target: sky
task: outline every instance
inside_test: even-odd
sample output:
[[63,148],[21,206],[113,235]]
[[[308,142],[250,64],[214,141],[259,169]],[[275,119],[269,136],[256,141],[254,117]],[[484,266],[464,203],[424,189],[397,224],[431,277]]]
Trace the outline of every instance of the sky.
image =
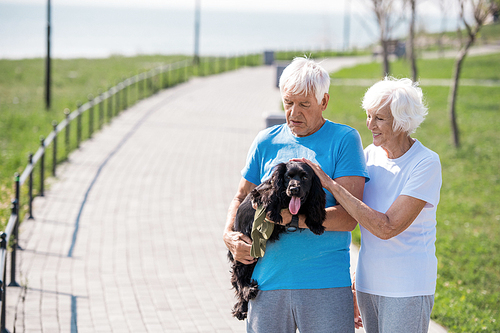
[[[269,11],[314,12],[318,13],[327,12],[333,13],[338,12],[343,12],[347,3],[351,3],[351,10],[354,10],[364,3],[368,3],[370,0],[263,0],[199,0],[201,4],[201,9],[206,9],[238,11]],[[122,7],[163,8],[177,8],[190,9],[194,8],[196,0],[51,0],[51,5],[70,5],[93,6]],[[434,13],[439,14],[439,8],[436,4],[436,0],[423,0],[422,5],[427,13]],[[48,0],[0,0],[0,3],[13,3],[46,4]]]

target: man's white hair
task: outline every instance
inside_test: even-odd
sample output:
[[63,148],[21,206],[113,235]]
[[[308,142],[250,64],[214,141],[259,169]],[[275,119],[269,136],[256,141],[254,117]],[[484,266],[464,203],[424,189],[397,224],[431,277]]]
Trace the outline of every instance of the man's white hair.
[[305,94],[306,96],[312,94],[316,97],[318,104],[321,104],[325,94],[329,92],[330,81],[330,77],[327,71],[314,61],[305,57],[296,57],[284,70],[279,81],[279,86],[282,97],[285,92],[293,94]]
[[380,109],[389,106],[394,119],[393,126],[394,131],[403,131],[409,134],[414,133],[423,121],[428,112],[423,100],[423,93],[417,82],[413,84],[412,80],[406,78],[400,79],[396,79],[392,77],[386,77],[368,89],[362,101],[362,106],[364,110]]

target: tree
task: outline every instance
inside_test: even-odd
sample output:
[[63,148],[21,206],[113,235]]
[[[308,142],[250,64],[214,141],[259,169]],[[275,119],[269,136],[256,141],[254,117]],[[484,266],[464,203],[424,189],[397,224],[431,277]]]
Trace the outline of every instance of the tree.
[[375,15],[379,26],[379,38],[382,49],[383,65],[383,76],[388,75],[390,71],[389,56],[389,45],[391,34],[396,25],[401,21],[401,16],[397,12],[397,0],[371,0],[372,8],[371,8]]
[[441,20],[441,30],[439,35],[438,42],[439,53],[442,58],[444,55],[444,47],[443,42],[444,36],[446,29],[446,16],[448,8],[447,7],[447,1],[445,0],[439,0],[438,2],[441,14],[442,15]]
[[449,113],[453,138],[453,143],[455,147],[460,147],[460,139],[459,130],[456,118],[456,101],[458,90],[461,71],[464,60],[470,48],[474,43],[480,30],[484,24],[486,19],[493,9],[494,1],[492,0],[458,0],[460,11],[460,18],[465,27],[467,38],[466,42],[463,44],[456,57],[453,71],[452,86],[449,95]]
[[415,41],[414,43],[415,35],[416,9],[416,0],[407,0],[410,6],[411,11],[410,16],[409,30],[407,47],[406,48],[407,55],[410,61],[412,72],[412,78],[413,82],[416,82],[418,78],[418,72],[416,62]]

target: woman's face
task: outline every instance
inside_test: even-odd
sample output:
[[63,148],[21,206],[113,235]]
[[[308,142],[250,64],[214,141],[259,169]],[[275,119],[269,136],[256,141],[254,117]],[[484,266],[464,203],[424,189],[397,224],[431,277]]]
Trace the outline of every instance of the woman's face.
[[367,125],[368,129],[372,132],[373,142],[374,146],[381,146],[387,150],[391,150],[390,147],[396,144],[399,139],[401,132],[400,131],[396,132],[393,131],[393,123],[394,119],[390,110],[390,106],[386,106],[382,108],[376,108],[367,110]]

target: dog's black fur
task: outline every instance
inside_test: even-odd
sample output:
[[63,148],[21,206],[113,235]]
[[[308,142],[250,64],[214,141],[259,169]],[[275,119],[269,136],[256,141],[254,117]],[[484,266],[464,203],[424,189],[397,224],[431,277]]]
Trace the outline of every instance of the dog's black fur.
[[[323,233],[325,228],[322,224],[326,216],[325,206],[326,198],[319,179],[311,168],[306,164],[299,161],[277,164],[270,179],[258,186],[248,195],[238,208],[233,230],[238,231],[250,237],[254,218],[255,211],[253,204],[265,206],[267,217],[272,221],[282,223],[281,210],[288,207],[292,196],[300,198],[301,203],[299,213],[306,215],[306,224],[312,232],[319,235]],[[256,297],[258,292],[258,284],[251,277],[256,263],[245,265],[235,260],[229,251],[228,256],[231,263],[231,282],[235,291],[237,302],[232,310],[233,316],[240,320],[247,318],[248,301]],[[286,232],[286,227],[276,223],[269,241],[277,241],[281,233]]]

